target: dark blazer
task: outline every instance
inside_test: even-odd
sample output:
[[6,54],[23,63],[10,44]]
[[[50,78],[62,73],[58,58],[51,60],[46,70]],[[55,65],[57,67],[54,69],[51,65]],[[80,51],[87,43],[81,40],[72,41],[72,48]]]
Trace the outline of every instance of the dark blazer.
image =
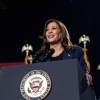
[[[84,53],[81,47],[77,46],[74,46],[73,49],[73,51],[71,52],[64,51],[63,56],[63,60],[74,59],[78,59],[78,60],[80,64],[80,65],[85,73],[89,73],[87,69],[87,67],[86,63],[84,59]],[[47,59],[46,62],[49,62],[50,60],[51,59]],[[42,57],[39,59],[43,59],[43,55]]]

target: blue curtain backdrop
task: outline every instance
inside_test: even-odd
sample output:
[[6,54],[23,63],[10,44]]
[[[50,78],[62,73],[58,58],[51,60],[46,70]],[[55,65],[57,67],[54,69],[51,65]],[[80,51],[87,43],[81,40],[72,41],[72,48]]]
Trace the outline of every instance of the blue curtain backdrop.
[[98,99],[100,95],[100,70],[97,70],[97,67],[100,63],[100,17],[100,1],[98,0],[68,0],[57,3],[56,3],[44,5],[34,6],[19,8],[12,9],[8,9],[1,11],[0,12],[0,47],[1,45],[0,51],[1,55],[0,56],[0,62],[15,62],[24,61],[25,53],[26,52],[22,53],[21,50],[22,46],[26,44],[27,43],[32,45],[33,47],[33,52],[30,53],[33,54],[40,48],[42,44],[42,40],[38,37],[43,34],[44,25],[47,20],[51,18],[57,19],[62,21],[67,27],[71,37],[71,40],[73,44],[77,44],[83,47],[83,44],[78,42],[80,36],[81,36],[84,34],[89,36],[90,38],[90,42],[87,43],[87,47],[88,51],[87,54],[90,62],[91,68],[91,73],[93,77],[93,80],[97,96]]

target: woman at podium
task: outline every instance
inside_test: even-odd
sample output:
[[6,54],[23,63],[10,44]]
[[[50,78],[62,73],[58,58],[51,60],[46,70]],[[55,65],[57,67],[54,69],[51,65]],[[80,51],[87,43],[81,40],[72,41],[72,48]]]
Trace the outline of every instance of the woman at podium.
[[86,74],[87,84],[90,85],[92,81],[92,77],[89,73],[87,69],[86,63],[84,59],[84,54],[82,48],[78,46],[72,44],[70,40],[70,37],[68,31],[66,27],[61,21],[53,19],[49,19],[49,21],[48,19],[46,23],[45,23],[43,36],[40,37],[43,39],[43,44],[41,48],[41,50],[45,52],[52,48],[55,51],[49,59],[45,59],[46,63],[48,61],[66,60],[67,59],[78,59],[79,62],[85,74]]

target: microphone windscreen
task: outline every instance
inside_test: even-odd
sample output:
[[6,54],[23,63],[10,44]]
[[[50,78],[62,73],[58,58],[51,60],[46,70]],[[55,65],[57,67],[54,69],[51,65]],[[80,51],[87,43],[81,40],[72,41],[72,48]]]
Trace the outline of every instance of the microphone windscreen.
[[51,55],[56,51],[52,48],[48,50],[44,55],[43,61],[47,61],[45,60],[51,57]]
[[48,53],[51,55],[56,51],[52,48],[48,50]]
[[34,57],[40,57],[42,55],[43,51],[42,50],[38,50],[33,56]]

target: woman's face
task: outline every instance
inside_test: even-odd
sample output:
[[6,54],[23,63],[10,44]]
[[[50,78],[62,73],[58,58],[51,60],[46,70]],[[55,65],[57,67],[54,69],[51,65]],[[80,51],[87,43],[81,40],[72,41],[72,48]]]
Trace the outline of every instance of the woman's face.
[[47,41],[50,43],[56,43],[60,42],[61,36],[61,34],[62,36],[61,31],[57,23],[56,22],[52,22],[48,24],[46,29],[46,33],[45,33]]

